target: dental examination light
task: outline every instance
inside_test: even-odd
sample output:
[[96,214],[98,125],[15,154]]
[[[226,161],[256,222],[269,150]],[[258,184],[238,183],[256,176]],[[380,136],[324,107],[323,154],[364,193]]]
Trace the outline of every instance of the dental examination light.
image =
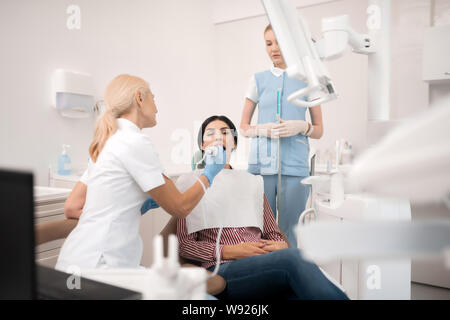
[[[277,39],[279,45],[287,66],[286,72],[289,77],[294,78],[307,83],[307,87],[299,90],[295,92],[288,97],[289,102],[301,107],[312,107],[323,104],[337,98],[337,96],[329,74],[326,68],[323,64],[313,42],[309,29],[307,25],[301,16],[297,15],[295,7],[291,4],[290,0],[262,0],[266,12]],[[305,101],[300,98],[315,99],[314,101]]]
[[[368,120],[377,121],[389,120],[390,110],[390,80],[391,14],[391,0],[369,0],[367,28],[369,29],[368,35],[359,33],[352,28],[348,15],[344,15],[322,19],[322,32],[323,38],[313,43],[308,26],[303,18],[297,14],[297,9],[289,2],[292,0],[261,0],[264,6],[287,65],[286,71],[288,76],[306,82],[308,86],[288,96],[288,101],[298,106],[305,107],[311,107],[325,103],[337,98],[337,94],[328,71],[322,62],[339,58],[345,53],[349,46],[355,53],[368,55]],[[305,98],[313,101],[309,102],[301,100]]]
[[317,41],[316,45],[317,51],[321,59],[326,60],[330,60],[342,57],[349,45],[355,53],[368,54],[375,52],[375,47],[373,37],[367,34],[360,34],[354,30],[351,26],[348,15],[341,15],[341,16],[326,18],[322,19],[322,33],[324,38]]

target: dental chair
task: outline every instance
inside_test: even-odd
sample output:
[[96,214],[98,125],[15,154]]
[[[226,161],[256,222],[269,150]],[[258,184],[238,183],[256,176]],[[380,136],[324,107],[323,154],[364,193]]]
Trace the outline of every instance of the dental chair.
[[[79,221],[76,219],[64,219],[62,220],[45,222],[35,225],[35,245],[38,246],[52,241],[66,238],[76,226]],[[207,285],[206,292],[211,295],[216,295],[222,292],[226,286],[226,282],[224,278],[219,275],[212,277],[207,280]],[[168,236],[171,234],[176,234],[177,222],[176,218],[172,217],[168,223],[160,233],[163,237],[164,241],[164,254],[167,255],[168,245]],[[195,262],[186,260],[180,256],[180,264],[184,267],[200,267]]]
[[[226,286],[226,282],[224,278],[219,275],[215,275],[217,276],[212,277],[207,280],[207,293],[212,295],[216,295],[220,293],[224,290]],[[168,239],[170,234],[176,234],[177,228],[177,218],[172,216],[167,224],[164,228],[160,233],[163,237],[164,249],[164,255],[167,256],[168,252]],[[179,262],[182,267],[200,267],[200,264],[196,261],[189,260],[179,256]],[[213,272],[207,271],[210,275]]]

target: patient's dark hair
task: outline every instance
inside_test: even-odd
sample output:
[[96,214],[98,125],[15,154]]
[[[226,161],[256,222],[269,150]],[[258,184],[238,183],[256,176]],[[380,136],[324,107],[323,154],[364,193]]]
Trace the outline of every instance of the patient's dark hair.
[[225,116],[221,115],[215,115],[206,119],[203,123],[199,131],[198,136],[198,145],[200,150],[201,150],[203,143],[203,138],[205,130],[209,123],[218,120],[225,122],[230,129],[234,139],[235,147],[236,149],[238,141],[238,137],[235,125],[233,123],[230,119]]

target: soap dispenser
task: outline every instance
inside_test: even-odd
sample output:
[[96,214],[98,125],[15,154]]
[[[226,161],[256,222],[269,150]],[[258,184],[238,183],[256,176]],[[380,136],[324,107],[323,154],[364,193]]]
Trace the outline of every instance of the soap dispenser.
[[68,155],[67,154],[67,148],[71,147],[70,146],[70,145],[63,144],[62,147],[63,151],[58,160],[58,174],[61,175],[70,175],[71,173],[71,161]]

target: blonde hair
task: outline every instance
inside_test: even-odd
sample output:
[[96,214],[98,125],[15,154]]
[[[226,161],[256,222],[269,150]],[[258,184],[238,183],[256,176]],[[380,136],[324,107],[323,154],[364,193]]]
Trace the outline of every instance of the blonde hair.
[[117,131],[117,123],[116,119],[122,115],[127,113],[135,103],[135,96],[137,92],[140,92],[143,99],[145,99],[146,95],[150,92],[148,83],[142,79],[138,77],[126,74],[122,74],[115,77],[107,86],[104,94],[106,109],[103,115],[99,117],[96,123],[93,140],[90,145],[89,152],[92,161],[95,162],[107,141],[109,137]]
[[264,32],[264,36],[266,33],[267,32],[270,30],[274,31],[273,30],[271,24],[268,24],[265,29]]

